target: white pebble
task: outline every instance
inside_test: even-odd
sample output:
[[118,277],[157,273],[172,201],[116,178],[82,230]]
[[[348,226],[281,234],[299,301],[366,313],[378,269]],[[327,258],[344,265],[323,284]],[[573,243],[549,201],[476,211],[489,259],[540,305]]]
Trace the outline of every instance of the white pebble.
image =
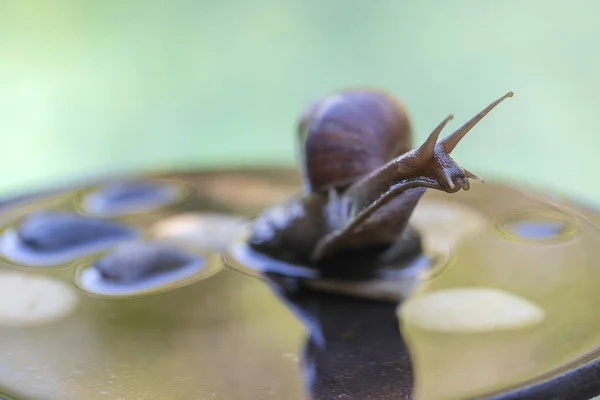
[[229,246],[234,238],[248,222],[239,217],[215,213],[200,213],[190,212],[177,215],[158,221],[150,230],[155,238],[174,241],[196,246],[212,248],[219,250],[226,250]]
[[529,301],[510,293],[496,289],[471,287],[473,288],[458,288],[435,291],[410,299],[400,307],[400,314],[403,321],[420,327],[424,329],[443,332],[468,333],[474,333],[527,328],[541,323],[545,317],[543,309]]
[[0,272],[0,325],[9,326],[23,326],[38,325],[55,321],[64,317],[73,311],[78,299],[74,290],[66,284],[53,278],[17,272]]

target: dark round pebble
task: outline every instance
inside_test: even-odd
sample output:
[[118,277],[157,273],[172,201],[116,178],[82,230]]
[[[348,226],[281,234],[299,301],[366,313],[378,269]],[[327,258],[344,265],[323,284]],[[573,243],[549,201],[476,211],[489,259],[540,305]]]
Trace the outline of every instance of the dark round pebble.
[[88,211],[105,213],[118,212],[130,209],[134,209],[139,205],[146,207],[157,207],[172,202],[176,194],[175,188],[171,185],[156,182],[140,181],[128,181],[109,184],[90,194],[84,201],[84,206]]
[[79,246],[88,245],[108,240],[124,239],[135,236],[134,229],[119,223],[87,217],[73,212],[55,211],[45,211],[31,214],[24,219],[17,229],[17,234],[20,240],[29,248],[39,251],[59,251],[68,250]]
[[135,283],[155,275],[175,270],[203,260],[200,256],[191,255],[169,245],[147,242],[128,242],[115,247],[112,251],[94,263],[93,266],[100,274],[103,278],[112,282],[125,283]]

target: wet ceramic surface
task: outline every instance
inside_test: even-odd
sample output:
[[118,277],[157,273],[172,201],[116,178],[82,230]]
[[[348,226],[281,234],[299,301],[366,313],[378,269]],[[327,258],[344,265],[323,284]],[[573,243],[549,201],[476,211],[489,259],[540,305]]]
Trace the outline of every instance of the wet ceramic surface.
[[[10,284],[15,294],[3,300],[0,316],[11,324],[0,322],[0,392],[10,400],[59,399],[320,399],[458,399],[502,395],[534,383],[547,382],[594,358],[600,347],[600,319],[596,318],[599,296],[600,216],[573,203],[557,203],[554,197],[491,183],[473,185],[471,191],[450,196],[437,192],[427,192],[413,223],[432,227],[425,233],[428,251],[450,250],[442,268],[417,274],[410,301],[458,287],[484,287],[512,294],[543,310],[544,319],[519,329],[464,333],[435,330],[405,322],[395,301],[376,302],[308,288],[305,282],[275,274],[260,274],[251,266],[232,263],[228,249],[244,232],[252,215],[300,189],[298,174],[284,170],[190,172],[143,176],[147,181],[169,181],[186,188],[186,198],[160,204],[157,208],[92,216],[131,227],[139,234],[136,240],[177,247],[199,263],[175,263],[172,269],[155,268],[136,259],[139,271],[153,271],[121,286],[97,273],[90,278],[82,275],[118,247],[92,248],[58,264],[54,262],[23,263],[6,256],[0,262],[0,287]],[[104,186],[102,182],[0,206],[1,232],[17,228],[25,216],[41,211],[86,213],[80,197]],[[577,386],[561,385],[576,399],[594,396],[594,382],[581,373]],[[36,305],[37,323],[18,317],[28,301]],[[464,221],[460,232],[444,233],[458,212]],[[213,222],[218,235],[207,235]],[[51,292],[61,295],[42,297]]]

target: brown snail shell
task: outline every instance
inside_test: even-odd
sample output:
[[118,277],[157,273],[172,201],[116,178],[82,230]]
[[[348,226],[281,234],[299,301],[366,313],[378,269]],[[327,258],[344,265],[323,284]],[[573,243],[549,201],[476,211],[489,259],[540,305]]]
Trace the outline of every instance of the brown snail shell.
[[323,190],[332,187],[343,187],[380,167],[395,157],[412,149],[410,121],[403,103],[392,95],[384,91],[372,89],[352,89],[328,95],[310,104],[302,115],[298,125],[298,134],[304,180],[309,191]]

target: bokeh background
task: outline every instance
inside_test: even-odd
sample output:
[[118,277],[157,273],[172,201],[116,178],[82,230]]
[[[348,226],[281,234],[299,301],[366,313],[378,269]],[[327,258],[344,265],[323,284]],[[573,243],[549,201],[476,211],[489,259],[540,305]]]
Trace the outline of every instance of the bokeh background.
[[373,85],[391,90],[407,102],[419,141],[448,113],[454,113],[453,129],[509,89],[516,95],[488,116],[457,149],[454,156],[462,165],[488,179],[513,180],[600,202],[600,185],[596,184],[600,138],[600,51],[600,26],[597,22],[600,5],[597,1],[451,1],[259,1],[253,0],[223,1],[59,0],[51,1],[1,0],[0,5],[0,195],[84,177],[117,172],[246,164],[291,165],[296,161],[294,127],[297,116],[308,101],[331,90],[354,85]]

